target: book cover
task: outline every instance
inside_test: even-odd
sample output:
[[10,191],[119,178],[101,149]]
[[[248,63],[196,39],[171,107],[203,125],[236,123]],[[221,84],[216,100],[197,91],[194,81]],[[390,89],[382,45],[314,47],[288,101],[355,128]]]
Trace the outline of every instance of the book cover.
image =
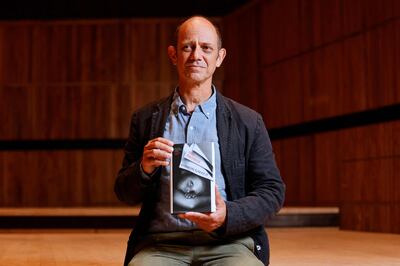
[[215,212],[215,146],[213,142],[203,142],[205,143],[179,144],[175,144],[171,164],[170,191],[170,210],[173,214],[189,212],[189,211],[198,212]]

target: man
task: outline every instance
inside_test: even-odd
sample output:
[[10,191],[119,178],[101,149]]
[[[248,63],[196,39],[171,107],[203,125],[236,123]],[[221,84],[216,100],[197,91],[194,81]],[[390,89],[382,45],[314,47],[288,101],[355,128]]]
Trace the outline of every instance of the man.
[[[270,141],[261,116],[254,111],[221,95],[212,84],[213,73],[223,62],[226,52],[222,45],[218,29],[207,18],[195,16],[182,23],[177,30],[177,45],[168,47],[169,57],[177,69],[180,84],[171,96],[142,108],[133,114],[122,168],[118,174],[115,185],[115,190],[119,199],[130,204],[142,202],[141,210],[135,227],[129,239],[125,265],[261,265],[269,263],[269,250],[268,241],[264,228],[265,220],[279,210],[283,204],[285,187],[275,163]],[[190,212],[176,216],[169,213],[169,183],[170,161],[174,143],[195,143],[212,142],[216,143],[216,211],[212,213],[200,213]]]

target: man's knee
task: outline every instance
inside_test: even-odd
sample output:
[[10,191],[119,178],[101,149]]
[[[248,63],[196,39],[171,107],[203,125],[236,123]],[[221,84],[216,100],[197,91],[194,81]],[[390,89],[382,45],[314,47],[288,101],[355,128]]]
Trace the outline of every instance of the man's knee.
[[138,252],[132,259],[127,266],[149,266],[147,265],[156,266],[175,265],[179,265],[186,266],[191,264],[186,263],[186,259],[184,255],[179,252],[174,252],[174,250],[169,250],[172,248],[167,248],[168,250],[152,248],[145,248]]

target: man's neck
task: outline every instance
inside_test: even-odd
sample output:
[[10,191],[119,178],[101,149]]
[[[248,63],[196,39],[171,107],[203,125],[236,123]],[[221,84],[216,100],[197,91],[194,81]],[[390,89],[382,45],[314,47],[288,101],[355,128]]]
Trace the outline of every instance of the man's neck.
[[206,101],[211,97],[212,93],[211,80],[210,82],[206,82],[201,84],[184,84],[180,83],[178,92],[182,100],[190,113],[193,112],[196,106]]

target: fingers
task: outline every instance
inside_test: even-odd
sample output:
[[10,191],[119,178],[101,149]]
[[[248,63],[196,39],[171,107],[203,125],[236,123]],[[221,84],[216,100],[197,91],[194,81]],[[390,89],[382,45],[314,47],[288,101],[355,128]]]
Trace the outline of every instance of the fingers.
[[182,219],[187,219],[195,223],[201,229],[207,232],[211,232],[218,228],[224,224],[226,219],[226,204],[218,190],[216,186],[216,211],[213,213],[207,213],[189,212],[182,214],[177,215]]
[[149,150],[156,149],[164,151],[170,153],[173,151],[173,147],[174,143],[171,141],[167,139],[159,137],[159,138],[154,139],[149,141],[145,147],[145,150]]
[[187,219],[193,222],[201,229],[207,232],[212,232],[223,224],[223,220],[221,220],[221,216],[219,214],[215,213],[205,213],[189,212],[184,214],[180,214],[177,216],[183,219]]
[[167,139],[160,137],[148,141],[144,148],[142,160],[141,164],[143,169],[146,173],[151,174],[157,167],[161,166],[165,166],[169,165],[170,158],[172,157],[173,146],[174,144],[173,142]]

